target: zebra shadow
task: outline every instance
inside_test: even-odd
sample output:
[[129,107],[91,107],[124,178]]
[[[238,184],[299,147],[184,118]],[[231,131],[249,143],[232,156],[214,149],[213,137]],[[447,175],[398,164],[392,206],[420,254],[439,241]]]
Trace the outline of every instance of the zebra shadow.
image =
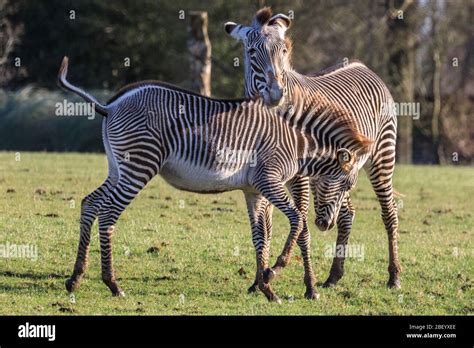
[[[0,271],[0,277],[10,278],[11,282],[5,281],[0,282],[0,292],[9,293],[7,292],[24,293],[31,293],[32,290],[42,292],[52,290],[57,288],[56,282],[47,282],[47,280],[58,279],[66,279],[66,275],[63,275],[55,273],[35,273],[30,271],[24,272]],[[15,279],[19,281],[15,283]]]
[[37,280],[58,279],[66,279],[67,275],[63,274],[53,273],[38,273],[26,272],[24,273],[8,271],[2,271],[4,272],[0,272],[0,276],[7,277],[25,279]]

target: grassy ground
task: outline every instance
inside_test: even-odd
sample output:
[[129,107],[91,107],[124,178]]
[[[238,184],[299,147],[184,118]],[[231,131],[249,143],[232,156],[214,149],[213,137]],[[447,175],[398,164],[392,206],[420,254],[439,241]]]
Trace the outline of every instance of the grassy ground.
[[[79,234],[78,221],[81,198],[101,184],[106,175],[106,160],[104,155],[23,153],[17,162],[14,153],[0,153],[0,245],[29,244],[38,249],[38,259],[9,257],[0,258],[0,314],[18,315],[23,314],[184,314],[188,315],[271,314],[279,315],[352,314],[473,314],[474,229],[473,206],[474,184],[474,168],[413,166],[397,166],[395,188],[406,195],[401,202],[399,248],[403,270],[401,291],[387,290],[388,245],[377,202],[364,173],[352,195],[357,213],[350,242],[354,247],[363,248],[363,259],[354,256],[346,261],[346,275],[334,289],[321,289],[320,284],[328,276],[331,260],[325,250],[335,242],[336,231],[321,233],[311,224],[313,261],[321,295],[319,301],[304,300],[303,269],[298,250],[290,264],[274,282],[274,288],[283,300],[283,304],[268,303],[262,294],[247,295],[246,291],[254,276],[254,255],[242,192],[235,192],[218,195],[202,195],[181,192],[169,186],[160,178],[155,178],[128,208],[119,220],[114,238],[114,256],[117,275],[127,297],[114,299],[100,278],[100,257],[96,224],[93,231],[89,272],[73,299],[65,292],[64,281],[73,268]],[[274,212],[274,237],[272,244],[272,263],[280,251],[288,232],[288,223],[282,213]],[[147,252],[153,245],[157,251]]]

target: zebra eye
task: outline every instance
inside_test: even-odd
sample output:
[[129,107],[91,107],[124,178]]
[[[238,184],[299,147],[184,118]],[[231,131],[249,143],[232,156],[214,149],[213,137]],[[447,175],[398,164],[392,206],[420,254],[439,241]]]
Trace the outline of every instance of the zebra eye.
[[285,55],[289,52],[288,51],[285,47],[282,52],[283,52],[284,56]]
[[255,54],[256,52],[257,51],[253,48],[249,48],[248,50],[248,54],[251,55]]

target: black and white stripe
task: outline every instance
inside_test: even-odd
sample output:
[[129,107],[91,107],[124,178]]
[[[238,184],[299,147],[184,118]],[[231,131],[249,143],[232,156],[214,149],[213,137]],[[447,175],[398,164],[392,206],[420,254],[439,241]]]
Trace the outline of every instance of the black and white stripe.
[[[123,294],[115,279],[112,261],[112,246],[111,239],[116,221],[140,190],[158,173],[177,189],[203,193],[210,193],[238,190],[244,191],[247,201],[257,259],[257,286],[271,300],[278,299],[270,287],[270,279],[288,263],[294,244],[303,242],[298,239],[305,227],[308,197],[304,195],[291,200],[285,190],[285,184],[294,192],[300,191],[300,186],[308,187],[308,178],[298,182],[300,176],[315,176],[324,174],[334,161],[337,149],[347,148],[347,151],[356,151],[364,147],[356,131],[338,118],[320,117],[312,122],[311,129],[327,128],[326,136],[319,139],[293,126],[288,116],[280,115],[263,105],[262,101],[222,100],[204,97],[161,82],[145,82],[124,88],[106,105],[98,105],[106,113],[103,123],[103,138],[109,165],[109,174],[104,184],[83,200],[81,214],[81,236],[77,258],[73,274],[66,284],[69,292],[78,287],[86,268],[91,225],[98,216],[101,247],[103,280],[115,295]],[[271,203],[289,218],[291,229],[286,244],[273,269],[269,269],[268,258],[271,224]],[[90,102],[89,95],[66,82],[67,58],[60,69],[59,83],[62,87],[76,92]],[[307,297],[315,298],[314,284],[309,284],[315,277],[307,273]],[[224,149],[239,154],[230,160],[219,155]],[[249,161],[248,154],[254,154],[256,162]],[[306,148],[307,142],[312,144],[311,150]],[[335,172],[343,170],[339,167],[331,169]],[[303,147],[307,157],[301,157]]]
[[[243,42],[245,51],[245,80],[246,96],[253,99],[262,97],[266,105],[278,105],[281,110],[293,109],[293,116],[288,118],[292,126],[312,134],[314,143],[329,137],[326,125],[312,132],[315,120],[330,112],[334,117],[349,119],[353,127],[373,142],[370,152],[366,154],[354,154],[351,165],[357,169],[364,166],[381,205],[383,219],[389,238],[389,287],[400,287],[399,276],[401,269],[398,259],[397,234],[398,221],[396,205],[393,196],[392,178],[394,169],[397,120],[392,108],[393,100],[386,86],[377,75],[361,63],[357,62],[334,67],[314,76],[308,76],[300,74],[294,70],[291,64],[291,42],[285,38],[285,32],[292,20],[280,13],[272,17],[270,8],[264,8],[257,13],[252,26],[244,26],[230,22],[225,25],[226,31],[232,36]],[[324,169],[325,174],[313,177],[311,181],[311,187],[314,193],[316,216],[316,225],[322,230],[330,229],[337,221],[338,229],[338,246],[345,248],[352,225],[354,213],[348,192],[356,183],[357,173],[349,180],[341,180],[343,174],[336,175],[333,171],[338,171],[338,163],[335,161]],[[344,258],[335,257],[331,271],[325,286],[335,285],[342,275]],[[306,137],[303,153],[304,158],[311,152],[311,137]],[[275,98],[268,91],[277,84],[283,93]],[[314,168],[307,164],[307,171],[303,170],[303,175],[314,175]]]

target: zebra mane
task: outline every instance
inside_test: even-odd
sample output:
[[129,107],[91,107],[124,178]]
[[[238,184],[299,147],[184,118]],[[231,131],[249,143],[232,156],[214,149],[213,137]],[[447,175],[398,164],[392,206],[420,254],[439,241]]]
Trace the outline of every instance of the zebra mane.
[[356,150],[358,151],[358,155],[364,155],[368,153],[369,152],[374,141],[369,139],[369,138],[362,134],[358,131],[357,130],[354,134],[355,138],[354,139],[356,143]]
[[306,74],[306,76],[311,77],[319,77],[324,76],[337,71],[340,70],[350,67],[350,66],[359,64],[365,66],[365,64],[358,60],[354,59],[355,60],[352,60],[348,63],[342,62],[338,63],[327,68],[325,68],[314,73]]
[[293,65],[292,58],[293,44],[292,40],[288,37],[286,35],[285,40],[285,45],[287,49],[288,53],[287,54],[288,64],[289,62],[291,68]]
[[342,133],[346,136],[327,139],[325,140],[330,142],[337,148],[348,148],[355,152],[360,156],[366,154],[371,150],[371,146],[374,141],[363,135],[352,117],[348,116],[346,110],[339,108],[336,110],[331,110],[327,109],[317,116],[316,117],[316,122],[313,126],[313,130],[317,133],[312,136],[320,137],[321,135],[318,130],[321,127],[328,127],[333,130],[342,130]]
[[374,142],[360,132],[353,119],[346,116],[339,116],[335,118],[337,125],[344,128],[348,134],[351,139],[349,143],[353,150],[358,153],[359,156],[367,154],[370,150],[371,146]]
[[130,91],[136,88],[147,86],[151,86],[162,87],[184,93],[196,96],[210,100],[214,101],[223,102],[235,102],[242,103],[250,100],[247,98],[219,99],[219,98],[208,97],[195,92],[172,84],[157,80],[145,80],[126,85],[118,90],[115,95],[108,100],[108,104],[112,103],[125,94]]

